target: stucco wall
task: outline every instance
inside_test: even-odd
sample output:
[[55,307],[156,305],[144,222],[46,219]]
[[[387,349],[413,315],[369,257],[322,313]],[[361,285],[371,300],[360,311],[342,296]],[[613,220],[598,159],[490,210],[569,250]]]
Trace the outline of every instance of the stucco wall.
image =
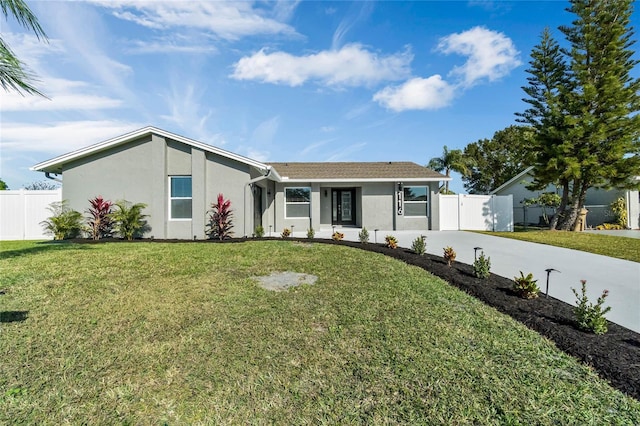
[[[250,191],[244,189],[249,179],[249,166],[245,164],[174,141],[154,135],[66,164],[63,170],[63,198],[69,200],[72,208],[83,213],[88,207],[88,200],[98,195],[113,201],[126,200],[135,203],[144,203],[148,206],[143,212],[149,216],[148,221],[150,229],[144,237],[188,239],[204,238],[208,211],[220,192],[231,201],[234,212],[234,236],[244,237],[246,218],[252,219],[253,209]],[[169,220],[169,176],[192,176],[192,220]]]
[[[393,182],[349,182],[344,184],[336,183],[277,183],[274,200],[269,212],[274,219],[273,233],[278,236],[285,227],[290,228],[293,224],[295,233],[306,231],[311,225],[316,230],[327,229],[331,228],[332,218],[332,189],[339,188],[355,188],[355,226],[369,229],[402,230],[429,230],[429,217],[412,217],[397,214],[396,197],[397,184]],[[311,218],[285,218],[284,192],[286,187],[311,187]],[[429,193],[437,189],[437,183],[423,182],[421,183],[411,183],[412,186],[427,186]]]
[[[156,166],[164,169],[165,154],[158,155],[150,138],[143,138],[103,152],[96,153],[65,165],[63,169],[63,199],[69,200],[70,207],[84,214],[89,205],[88,200],[99,196],[112,201],[125,200],[135,203],[144,203],[148,206],[143,212],[148,215],[153,211],[155,198],[164,193],[166,176],[158,182]],[[164,210],[150,216],[148,222],[151,227],[150,234],[164,235]],[[160,164],[156,164],[151,160],[159,160]]]

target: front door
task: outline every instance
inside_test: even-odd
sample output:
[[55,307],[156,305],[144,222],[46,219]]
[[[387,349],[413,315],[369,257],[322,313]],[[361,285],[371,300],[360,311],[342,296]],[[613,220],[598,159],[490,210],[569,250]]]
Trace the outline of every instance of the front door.
[[332,225],[355,225],[355,189],[351,188],[347,189],[332,189]]

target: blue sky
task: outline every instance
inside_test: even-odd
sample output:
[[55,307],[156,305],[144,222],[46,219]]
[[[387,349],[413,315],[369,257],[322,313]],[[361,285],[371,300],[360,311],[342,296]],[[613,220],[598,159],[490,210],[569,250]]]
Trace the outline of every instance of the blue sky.
[[[39,78],[37,85],[50,99],[2,92],[0,100],[0,176],[12,190],[45,178],[28,167],[53,157],[142,127],[151,125],[262,161],[412,161],[423,164],[442,153],[442,147],[461,148],[515,123],[514,113],[526,107],[522,100],[529,54],[546,25],[560,42],[562,38],[556,27],[572,22],[564,1],[423,1],[349,2],[301,1],[268,2],[118,1],[28,2],[50,39],[44,44],[11,20],[2,23],[2,37]],[[459,177],[451,185],[452,190],[464,193]]]

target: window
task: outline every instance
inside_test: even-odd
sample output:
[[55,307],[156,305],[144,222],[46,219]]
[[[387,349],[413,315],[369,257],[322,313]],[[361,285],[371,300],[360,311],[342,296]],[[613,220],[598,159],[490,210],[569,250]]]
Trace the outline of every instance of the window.
[[192,219],[192,176],[172,176],[170,179],[170,219]]
[[285,188],[285,216],[288,218],[310,218],[310,200],[311,190],[307,187],[301,187],[299,188]]
[[426,217],[428,210],[428,187],[424,186],[404,186],[404,216],[413,216]]

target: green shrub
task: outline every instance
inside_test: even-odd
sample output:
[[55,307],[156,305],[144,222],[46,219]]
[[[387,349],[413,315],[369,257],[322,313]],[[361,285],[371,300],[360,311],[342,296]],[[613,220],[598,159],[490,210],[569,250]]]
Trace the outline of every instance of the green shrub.
[[578,323],[578,325],[581,329],[592,332],[599,335],[608,332],[607,319],[603,316],[610,311],[612,307],[601,308],[604,302],[609,293],[608,290],[604,290],[601,296],[597,299],[597,303],[595,305],[589,302],[586,293],[586,280],[581,280],[582,289],[581,290],[582,295],[580,296],[574,288],[571,288],[577,299],[577,304],[574,310]]
[[392,235],[389,235],[385,236],[385,242],[387,247],[392,249],[396,249],[398,247],[398,243],[396,237]]
[[365,226],[364,226],[360,232],[359,232],[358,236],[360,243],[362,243],[364,244],[369,242],[369,233]]
[[54,240],[60,240],[78,237],[82,229],[82,215],[81,213],[71,209],[68,205],[68,200],[62,200],[64,201],[51,203],[48,209],[53,215],[41,223],[46,233],[54,236]]
[[490,274],[490,270],[491,266],[490,257],[485,256],[483,250],[480,255],[474,262],[473,267],[474,271],[474,275],[479,278],[484,279],[488,278]]
[[331,239],[332,238],[335,241],[340,241],[344,239],[344,234],[337,231],[335,231],[332,235]]
[[443,257],[449,267],[451,267],[456,258],[456,253],[453,248],[448,246],[448,247],[444,248],[443,251]]
[[533,274],[529,273],[526,277],[520,270],[521,277],[514,277],[514,291],[521,297],[527,299],[537,298],[539,294],[540,290],[537,285],[537,280],[533,280]]
[[416,254],[420,255],[424,255],[426,252],[426,237],[423,235],[419,235],[412,243],[412,249]]
[[142,210],[148,206],[143,203],[132,204],[125,200],[120,200],[114,204],[116,208],[109,216],[114,223],[113,229],[123,238],[130,240],[137,236],[140,236],[149,229],[145,218],[149,216],[142,214]]
[[610,205],[610,209],[613,214],[615,219],[615,223],[621,227],[620,229],[626,229],[627,225],[627,212],[626,203],[624,197],[620,197],[614,201]]
[[307,238],[309,239],[313,239],[315,236],[315,231],[312,227],[307,230]]
[[616,223],[604,223],[600,225],[595,226],[597,230],[622,230],[627,228]]
[[264,232],[265,234],[264,227],[260,225],[255,228],[254,233],[255,237],[260,238],[264,237]]
[[291,236],[291,230],[288,228],[284,228],[281,234],[282,239],[283,238],[287,238]]

